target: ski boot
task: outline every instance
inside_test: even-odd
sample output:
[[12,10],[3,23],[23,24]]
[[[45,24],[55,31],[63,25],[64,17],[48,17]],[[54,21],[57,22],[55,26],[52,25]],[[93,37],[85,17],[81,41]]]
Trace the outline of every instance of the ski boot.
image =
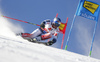
[[55,43],[52,41],[50,41],[45,44],[48,46],[50,46]]

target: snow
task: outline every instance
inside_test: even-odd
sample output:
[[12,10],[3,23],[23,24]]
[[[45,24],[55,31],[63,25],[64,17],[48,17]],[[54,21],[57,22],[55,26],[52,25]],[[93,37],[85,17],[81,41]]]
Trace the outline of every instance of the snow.
[[37,44],[29,42],[28,41],[21,38],[22,37],[12,38],[4,36],[0,36],[0,62],[100,62],[100,60],[85,56],[79,55],[80,54],[75,54],[75,53],[59,49],[48,46],[43,45],[41,44]]

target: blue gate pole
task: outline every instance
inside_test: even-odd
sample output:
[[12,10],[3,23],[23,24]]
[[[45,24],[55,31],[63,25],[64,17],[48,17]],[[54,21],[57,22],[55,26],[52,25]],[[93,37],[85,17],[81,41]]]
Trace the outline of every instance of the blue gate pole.
[[73,26],[74,23],[76,18],[76,15],[74,15],[74,17],[70,30],[67,40],[66,47],[65,45],[65,50],[67,50],[68,45],[69,41],[69,37],[70,37]]
[[95,34],[97,26],[97,22],[96,20],[95,28],[94,29],[92,41],[90,51],[89,55],[90,57],[92,52],[94,39],[95,38]]

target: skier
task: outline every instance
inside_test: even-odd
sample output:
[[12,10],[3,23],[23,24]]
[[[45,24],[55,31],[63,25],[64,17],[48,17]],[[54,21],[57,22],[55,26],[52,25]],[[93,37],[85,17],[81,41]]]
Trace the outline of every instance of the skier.
[[[46,45],[50,45],[54,44],[57,40],[57,37],[59,32],[57,31],[59,31],[58,27],[60,26],[61,20],[60,18],[56,17],[55,17],[53,21],[47,20],[45,20],[41,23],[40,28],[38,28],[31,33],[32,34],[26,33],[21,33],[21,36],[25,39],[29,40],[29,41],[38,43],[38,42],[42,43]],[[51,38],[52,36],[53,39],[48,42],[44,43],[39,41],[45,40]]]

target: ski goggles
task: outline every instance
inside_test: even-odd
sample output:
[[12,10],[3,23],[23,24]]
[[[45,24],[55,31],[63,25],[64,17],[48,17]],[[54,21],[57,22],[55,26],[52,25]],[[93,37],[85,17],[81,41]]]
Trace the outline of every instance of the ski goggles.
[[60,23],[56,21],[54,24],[56,27],[59,27],[61,23]]

